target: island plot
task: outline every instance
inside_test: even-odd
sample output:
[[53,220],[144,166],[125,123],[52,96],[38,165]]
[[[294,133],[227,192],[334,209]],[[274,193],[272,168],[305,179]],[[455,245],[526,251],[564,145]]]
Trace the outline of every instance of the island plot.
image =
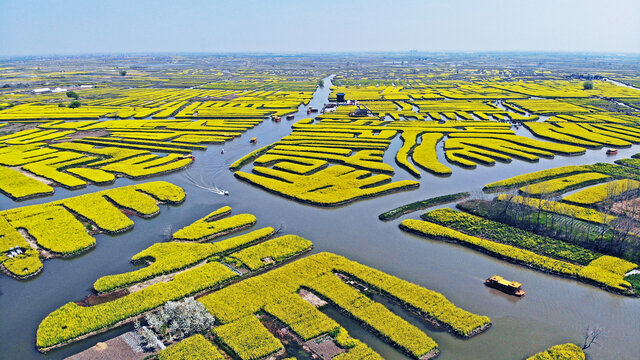
[[[638,193],[640,186],[640,172],[633,168],[610,164],[595,164],[582,166],[567,166],[518,176],[486,185],[484,190],[489,192],[516,189],[519,194],[507,193],[497,195],[493,200],[467,200],[456,205],[465,212],[448,209],[433,210],[422,215],[423,221],[410,219],[404,220],[400,225],[401,229],[423,235],[430,238],[454,242],[505,260],[524,265],[539,270],[584,281],[613,292],[629,295],[640,295],[640,277],[634,271],[640,249],[637,245]],[[562,198],[562,194],[581,188],[583,189]]]
[[[595,79],[588,88],[581,80],[569,80],[564,75],[511,68],[409,67],[366,66],[347,70],[341,64],[321,70],[191,69],[120,72],[121,78],[113,78],[114,69],[75,73],[21,69],[36,82],[57,83],[99,79],[99,86],[78,89],[80,102],[66,104],[68,93],[0,90],[0,192],[16,201],[51,195],[57,185],[73,191],[91,184],[110,185],[119,177],[142,179],[184,169],[209,145],[235,140],[267,119],[279,122],[310,102],[314,90],[328,74],[336,73],[329,98],[341,103],[328,105],[319,116],[295,122],[291,133],[238,159],[229,167],[237,178],[284,197],[319,206],[331,206],[417,187],[419,180],[392,181],[395,169],[382,159],[394,140],[402,140],[394,161],[416,179],[426,175],[449,176],[453,166],[471,168],[519,159],[531,162],[560,155],[580,155],[591,149],[628,147],[640,143],[640,90]],[[222,207],[174,233],[171,241],[155,244],[133,256],[132,262],[147,265],[131,272],[104,276],[94,281],[95,294],[80,302],[70,302],[49,314],[37,328],[36,346],[45,352],[133,322],[153,357],[160,359],[206,358],[211,359],[293,359],[300,349],[322,358],[340,360],[383,359],[367,345],[352,336],[322,308],[335,307],[412,359],[430,359],[442,350],[431,337],[376,300],[381,295],[429,326],[465,339],[489,329],[492,320],[459,308],[438,293],[326,251],[298,259],[312,248],[312,242],[297,235],[282,235],[270,227],[250,231],[258,219],[252,214],[231,215],[231,207]],[[437,209],[401,222],[400,228],[433,239],[453,242],[520,265],[585,282],[622,295],[640,295],[638,231],[640,178],[640,154],[609,164],[568,166],[522,175],[484,186],[485,193],[499,192],[492,200],[474,199],[458,202],[457,209]],[[178,204],[186,198],[183,190],[167,182],[152,182],[116,188],[39,205],[0,211],[0,261],[3,272],[22,280],[41,271],[43,258],[79,255],[95,246],[95,232],[117,234],[134,226],[128,215],[151,217],[159,211],[158,204]],[[380,220],[391,220],[409,212],[468,198],[470,193],[457,193],[415,202],[380,215]],[[206,320],[198,330],[176,332],[163,318],[182,307]],[[573,344],[563,344],[534,355],[531,359],[564,358],[584,359],[584,353]],[[624,82],[638,85],[637,76],[614,74]],[[6,66],[0,73],[7,77],[15,68]]]
[[72,257],[83,253],[96,246],[96,239],[91,235],[98,233],[117,234],[131,229],[135,223],[126,215],[136,215],[147,219],[158,214],[160,210],[157,204],[180,204],[185,198],[185,192],[179,187],[166,182],[150,182],[106,190],[39,205],[35,205],[0,211],[0,266],[5,273],[15,278],[24,279],[38,274],[44,268],[41,259],[60,257]]
[[[484,121],[450,121],[443,124],[426,121],[387,121],[346,117],[342,119],[335,114],[320,116],[320,121],[302,120],[294,125],[292,134],[254,154],[241,159],[230,167],[234,170],[253,160],[252,172],[236,171],[234,176],[273,192],[300,201],[322,206],[334,206],[359,199],[419,186],[419,182],[409,180],[390,182],[395,168],[383,162],[382,158],[393,137],[401,134],[404,144],[396,155],[395,161],[417,177],[421,174],[409,161],[409,155],[420,168],[435,174],[446,175],[451,173],[450,168],[439,161],[436,150],[437,143],[447,134],[449,138],[445,143],[446,157],[450,162],[469,167],[475,167],[477,163],[495,163],[494,158],[510,162],[512,156],[536,161],[541,156],[552,157],[556,154],[579,154],[585,151],[580,147],[546,142],[515,135],[508,124]],[[498,153],[491,149],[503,146]]]
[[[596,90],[579,89],[580,83],[569,81],[534,81],[520,87],[511,82],[481,81],[470,83],[455,81],[426,82],[421,79],[409,80],[402,86],[379,85],[390,80],[381,80],[379,73],[360,81],[353,73],[349,77],[336,77],[330,98],[335,100],[339,94],[357,104],[342,103],[326,109],[325,113],[311,119],[304,119],[293,125],[293,132],[279,141],[257,150],[236,161],[230,168],[238,178],[285,197],[320,206],[335,206],[360,199],[413,188],[419,185],[418,181],[407,180],[392,182],[393,167],[383,162],[383,156],[394,138],[399,137],[404,143],[395,156],[395,163],[418,179],[424,171],[439,176],[448,176],[452,171],[446,163],[473,169],[479,164],[492,166],[497,161],[510,163],[513,158],[528,161],[538,161],[541,157],[552,158],[556,155],[583,155],[586,148],[627,147],[640,142],[640,132],[636,126],[639,118],[620,112],[605,111],[607,101],[588,101],[593,96],[627,99],[640,96],[640,90],[625,89],[600,81]],[[516,134],[511,126],[518,128],[520,123],[543,141]],[[593,182],[604,181],[606,175],[580,174],[574,180],[581,184],[586,176]],[[437,147],[441,142],[445,159],[439,159]],[[253,162],[250,172],[239,170]],[[529,99],[534,96],[545,99]]]
[[0,112],[0,121],[7,121],[3,125],[12,131],[0,136],[0,191],[16,201],[53,194],[55,185],[72,190],[85,187],[89,184],[106,185],[113,183],[118,176],[138,179],[162,175],[184,169],[195,160],[194,152],[206,151],[208,144],[221,144],[239,137],[269,117],[277,118],[297,111],[298,106],[310,102],[315,84],[302,81],[288,82],[285,77],[272,77],[270,82],[254,82],[246,85],[250,90],[232,90],[229,83],[213,83],[200,89],[125,89],[114,87],[86,90],[81,93],[88,98],[80,108],[61,107],[53,103],[60,100],[50,95],[41,95],[34,98],[19,98],[19,103]]
[[349,336],[345,329],[319,309],[328,304],[335,306],[392,345],[413,358],[424,359],[435,357],[440,351],[435,341],[422,331],[368,296],[365,290],[381,294],[401,305],[414,316],[462,338],[471,337],[487,329],[491,324],[489,317],[474,314],[457,307],[440,294],[331,253],[319,253],[273,268],[311,249],[310,241],[295,235],[276,236],[276,231],[270,227],[258,229],[213,243],[209,241],[254,225],[257,219],[251,214],[230,215],[231,208],[223,207],[175,233],[172,241],[153,245],[133,257],[134,262],[148,262],[148,266],[132,272],[102,277],[93,286],[107,302],[98,301],[95,305],[69,303],[54,311],[42,321],[37,332],[37,345],[40,350],[47,351],[142,318],[168,302],[195,295],[197,299],[216,320],[207,338],[196,335],[181,342],[177,339],[169,340],[161,330],[157,335],[166,342],[179,342],[159,354],[160,358],[170,359],[190,351],[212,353],[213,358],[220,357],[220,350],[240,360],[259,359],[273,354],[284,356],[283,334],[288,334],[286,340],[304,344],[325,342],[338,353],[334,359],[382,359],[364,343]]

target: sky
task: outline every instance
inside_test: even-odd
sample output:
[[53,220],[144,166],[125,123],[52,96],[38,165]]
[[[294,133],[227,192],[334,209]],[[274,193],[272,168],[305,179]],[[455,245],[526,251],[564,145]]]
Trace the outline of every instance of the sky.
[[237,52],[300,53],[313,52],[410,51],[547,51],[640,53],[640,0],[444,0],[440,1],[424,0],[321,0],[230,0],[0,0],[0,56],[113,53],[186,52],[218,53]]

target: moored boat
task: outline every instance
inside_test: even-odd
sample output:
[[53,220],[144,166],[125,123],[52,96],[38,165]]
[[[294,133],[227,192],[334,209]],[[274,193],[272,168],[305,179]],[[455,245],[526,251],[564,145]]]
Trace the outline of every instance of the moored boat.
[[521,288],[522,284],[518,282],[509,281],[500,276],[495,275],[485,280],[485,284],[486,286],[494,288],[510,295],[521,296],[525,295],[525,291]]
[[607,155],[614,155],[618,154],[618,150],[616,149],[608,149],[606,152]]

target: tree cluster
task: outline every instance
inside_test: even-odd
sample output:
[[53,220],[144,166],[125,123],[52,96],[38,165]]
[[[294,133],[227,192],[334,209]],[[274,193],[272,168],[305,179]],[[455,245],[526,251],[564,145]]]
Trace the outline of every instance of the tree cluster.
[[600,212],[601,220],[597,223],[588,222],[576,218],[557,197],[542,197],[542,200],[548,200],[545,205],[541,200],[535,207],[516,198],[511,201],[506,201],[494,199],[488,202],[475,202],[476,210],[489,218],[542,235],[553,237],[598,252],[634,260],[640,259],[640,238],[636,235],[640,228],[640,192],[636,189],[630,189],[621,193],[612,187],[608,191],[606,200],[599,203],[594,208]]
[[206,309],[203,304],[197,301],[193,297],[189,297],[177,302],[167,302],[158,312],[149,314],[144,318],[149,326],[159,334],[167,337],[169,341],[183,339],[197,333],[210,329],[215,323],[215,319]]

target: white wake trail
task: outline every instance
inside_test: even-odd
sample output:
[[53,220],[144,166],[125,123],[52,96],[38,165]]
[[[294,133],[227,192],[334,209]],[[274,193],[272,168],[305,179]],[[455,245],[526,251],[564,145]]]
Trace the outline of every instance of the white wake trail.
[[195,179],[191,172],[187,169],[184,174],[186,179],[195,187],[200,189],[214,193],[220,195],[228,195],[228,192],[217,187],[214,180],[216,176],[222,169],[213,174],[211,178],[211,183],[209,183],[204,179],[204,175],[202,173],[199,179]]

